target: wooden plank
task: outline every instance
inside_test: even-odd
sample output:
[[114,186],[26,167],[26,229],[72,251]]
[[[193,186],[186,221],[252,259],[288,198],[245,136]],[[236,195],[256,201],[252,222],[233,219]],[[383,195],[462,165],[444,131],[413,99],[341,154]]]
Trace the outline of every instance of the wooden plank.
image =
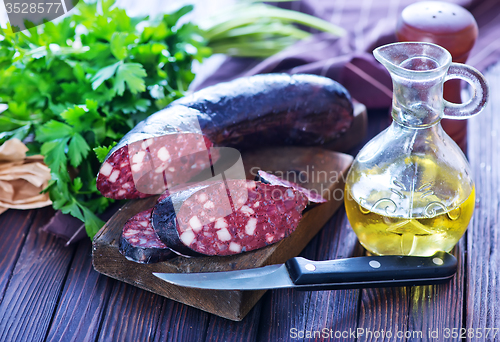
[[125,340],[138,341],[166,341],[193,340],[195,335],[192,328],[195,324],[197,328],[197,334],[206,330],[208,319],[208,314],[196,309],[177,304],[162,297],[115,280],[98,273],[93,268],[91,260],[91,245],[90,240],[86,239],[79,243],[53,320],[47,336],[47,341],[117,341]]
[[468,341],[500,340],[500,331],[496,330],[496,337],[492,338],[495,331],[491,330],[485,339],[486,328],[500,328],[500,273],[499,269],[500,259],[500,239],[499,228],[500,213],[499,209],[500,197],[499,189],[500,185],[500,97],[500,64],[496,64],[485,74],[490,87],[490,102],[484,112],[469,120],[469,157],[476,186],[476,206],[472,223],[467,234],[467,274],[466,279],[467,297],[464,328],[479,331],[483,336],[478,333],[466,337]]
[[[405,331],[407,329],[409,305],[409,290],[404,287],[402,288],[383,288],[363,289],[360,293],[360,302],[357,323],[350,326],[353,328],[362,328],[365,332],[369,331],[373,332],[389,331],[392,333],[399,330]],[[368,133],[363,145],[366,143],[391,124],[392,120],[388,108],[383,110],[371,111],[369,119]],[[369,334],[360,336],[359,340],[368,341],[400,341],[401,339],[382,337],[377,338]],[[361,255],[368,255],[365,249],[360,246],[361,251]],[[348,229],[352,232],[352,229],[347,220]],[[351,151],[354,155],[359,151]]]
[[106,309],[113,285],[118,282],[110,278],[100,274],[94,270],[91,261],[91,243],[90,239],[86,238],[78,244],[78,245],[63,291],[47,336],[47,341],[95,341],[98,333],[101,322],[105,319],[107,313]]
[[[328,329],[328,337],[334,340],[351,341],[355,341],[351,334],[347,335],[343,332],[348,332],[355,331],[357,327],[357,320],[359,313],[360,290],[341,290],[337,291],[317,291],[311,293],[308,313],[305,318],[305,331],[320,331],[325,334],[324,328]],[[357,240],[356,236],[348,224],[344,206],[336,215],[317,237],[320,248],[316,248],[315,260],[329,260],[343,258],[360,256],[363,251]],[[335,333],[343,335],[341,338],[336,337]]]
[[302,185],[314,188],[331,200],[315,207],[305,213],[296,231],[287,238],[278,243],[262,249],[230,257],[176,258],[165,262],[148,265],[142,265],[126,260],[117,250],[122,227],[128,218],[145,209],[153,206],[155,198],[128,202],[106,225],[94,238],[93,261],[96,270],[112,277],[132,284],[147,290],[232,320],[241,320],[250,310],[265,291],[218,291],[191,289],[171,285],[153,276],[152,272],[178,272],[217,271],[258,267],[283,262],[299,253],[328,220],[342,202],[335,199],[339,196],[336,191],[344,188],[341,174],[346,172],[352,160],[350,156],[316,148],[282,148],[268,150],[253,154],[244,155],[243,159],[247,173],[254,166],[271,171],[289,171],[308,172],[324,170],[336,173],[337,178],[331,184],[329,178],[310,182]]
[[[390,338],[384,333],[384,338],[375,336],[368,333],[360,336],[360,340],[373,341],[402,341],[392,335],[397,331],[406,331],[408,326],[409,304],[409,289],[405,287],[399,288],[379,288],[365,289],[361,290],[360,299],[360,304],[358,320],[355,326],[364,329],[364,334],[368,331],[374,332],[391,331]],[[370,113],[370,123],[368,131],[368,135],[365,143],[387,127],[392,121],[389,110],[380,110],[375,112]],[[367,255],[367,252],[360,246],[363,255]],[[349,224],[349,229],[352,229]]]
[[[459,262],[459,268],[457,274],[452,282],[437,286],[369,289],[362,290],[360,313],[358,327],[374,332],[390,331],[392,336],[378,337],[371,335],[360,336],[360,340],[373,341],[398,341],[402,340],[415,341],[436,341],[429,334],[429,330],[434,332],[437,328],[442,337],[443,328],[462,328],[462,308],[464,293],[464,269],[465,265],[464,256],[464,240],[463,238],[455,250],[455,254]],[[370,116],[374,124],[382,130],[387,122],[382,115]],[[396,332],[409,333],[413,336],[408,338],[395,336]],[[369,135],[373,135],[377,132],[370,131]],[[420,338],[419,332],[423,332]]]
[[[329,329],[342,331],[346,329],[356,329],[356,323],[358,312],[359,290],[353,290],[304,292],[289,290],[276,290],[270,292],[263,305],[261,314],[258,341],[282,341],[301,337],[309,331],[321,331],[325,328]],[[359,247],[355,234],[347,225],[345,212],[342,208],[308,245],[301,256],[314,260],[325,260],[359,255],[362,251]],[[354,337],[341,340],[353,341]]]
[[26,236],[35,216],[36,211],[30,210],[8,210],[0,216],[0,299],[0,303],[2,300],[4,295],[12,274],[14,268],[25,240]]
[[168,342],[187,341],[205,341],[207,327],[210,317],[216,317],[207,313],[189,306],[164,298],[165,304],[161,313],[159,323],[154,341]]
[[106,314],[97,341],[152,341],[157,332],[158,321],[165,299],[161,297],[122,282],[115,282],[109,300]]
[[[408,323],[410,312],[410,303],[411,289],[408,287],[397,287],[395,288],[379,288],[363,289],[361,292],[361,299],[359,317],[357,326],[363,329],[363,335],[359,336],[360,340],[373,341],[401,341],[407,339],[396,337],[398,331],[404,332],[408,331]],[[383,330],[383,335],[373,335],[374,331],[381,334]]]
[[[362,289],[360,295],[360,304],[358,320],[355,326],[364,329],[364,332],[370,331],[373,332],[390,331],[392,338],[387,336],[376,338],[375,336],[367,334],[360,336],[360,340],[373,341],[402,341],[392,335],[399,331],[406,331],[408,328],[409,302],[410,290],[404,287],[402,288],[384,288]],[[392,121],[389,110],[378,110],[370,113],[370,124],[368,128],[368,134],[365,143],[387,127]],[[366,250],[362,249],[362,254],[367,255]],[[349,224],[349,229],[352,229]]]
[[[462,328],[463,316],[465,270],[464,245],[464,239],[461,239],[454,250],[454,254],[458,261],[458,268],[455,277],[449,282],[444,284],[429,286],[417,286],[411,287],[408,328],[406,331],[412,335],[407,341],[434,341],[438,340],[447,341],[453,341],[458,339],[444,338],[443,334],[445,330],[454,328],[458,331]],[[439,339],[434,338],[434,333]]]
[[[307,291],[296,291],[289,289],[275,290],[269,291],[263,299],[263,303],[259,320],[259,324],[260,328],[258,332],[257,341],[284,341],[289,340],[290,329],[295,328],[303,330],[304,324],[304,318],[308,311],[311,292]],[[318,240],[316,236],[309,244],[307,248],[299,255],[310,259],[314,258],[315,248],[310,248],[310,246],[318,247]]]
[[[363,289],[361,299],[360,314],[358,323],[358,327],[363,329],[363,335],[359,336],[362,341],[398,341],[405,340],[395,336],[398,331],[408,331],[409,301],[410,290],[406,287],[399,287],[397,288]],[[373,335],[373,332],[382,334],[384,335]]]
[[257,335],[260,328],[259,321],[263,303],[267,297],[263,296],[242,321],[237,322],[225,319],[214,315],[210,315],[210,319],[206,336],[205,341],[210,342],[223,342],[227,341],[238,342],[244,342],[259,341]]
[[[300,331],[320,331],[325,328],[334,330],[328,332],[329,336],[334,335],[331,340],[353,341],[357,339],[351,335],[346,338],[335,338],[335,331],[343,332],[356,329],[359,325],[358,318],[360,311],[359,303],[360,299],[360,290],[305,292],[286,290],[278,290],[266,294],[261,314],[258,341],[282,341],[291,339],[290,328],[298,329],[293,331],[298,335]],[[314,260],[324,260],[362,255],[364,251],[357,241],[356,236],[349,225],[343,205],[314,239],[310,242],[301,255]],[[367,130],[367,134],[362,143],[358,143],[349,153],[355,155],[364,144],[386,127],[390,122],[390,116],[387,110],[371,111]]]
[[26,341],[35,342],[44,340],[62,289],[75,247],[64,247],[64,243],[53,236],[38,230],[54,212],[51,208],[36,210],[36,216],[32,224],[11,278],[0,306],[0,341]]
[[[455,328],[460,336],[460,328],[470,329],[474,316],[483,315],[483,323],[476,325],[481,327],[498,325],[498,313],[490,310],[494,307],[498,309],[498,296],[492,304],[492,298],[485,298],[484,293],[492,293],[484,288],[482,283],[488,276],[480,277],[478,270],[491,269],[495,268],[480,261],[489,257],[484,251],[490,246],[498,243],[490,240],[494,233],[490,218],[495,217],[498,212],[497,207],[486,204],[487,212],[479,212],[477,205],[473,219],[464,237],[455,248],[454,253],[460,263],[456,275],[451,282],[443,285],[392,289],[377,289],[363,290],[359,327],[368,327],[373,331],[386,330],[407,332],[412,335],[404,340],[414,341],[457,340],[451,337],[446,339],[444,335],[446,328],[449,334]],[[471,120],[470,128],[475,125],[476,132],[470,131],[469,146],[469,158],[475,175],[477,169],[486,179],[481,180],[476,176],[476,193],[489,194],[492,189],[498,189],[498,174],[492,175],[487,169],[487,163],[493,164],[491,158],[498,155],[497,151],[490,152],[492,146],[498,149],[498,143],[494,132],[500,127],[498,118],[492,129],[492,117],[482,117],[487,113],[482,113],[477,117]],[[475,289],[477,302],[474,306],[474,311],[467,306],[467,320],[463,316],[465,303],[464,298],[471,287],[479,285],[480,289]],[[487,130],[494,130],[491,140],[482,138]],[[472,275],[466,264],[479,266]],[[488,196],[485,201],[478,200],[479,203],[491,203],[492,198]],[[395,336],[384,339],[365,339],[369,340],[396,340]],[[486,287],[494,288],[495,281]],[[498,203],[498,198],[493,198],[493,203]],[[471,340],[483,341],[483,337]],[[479,224],[481,231],[476,233]],[[468,259],[464,256],[466,249]],[[484,227],[490,227],[485,232]],[[478,224],[478,217],[482,222]],[[478,243],[482,245],[476,249]],[[469,273],[466,276],[466,267]],[[469,302],[471,297],[469,293]]]

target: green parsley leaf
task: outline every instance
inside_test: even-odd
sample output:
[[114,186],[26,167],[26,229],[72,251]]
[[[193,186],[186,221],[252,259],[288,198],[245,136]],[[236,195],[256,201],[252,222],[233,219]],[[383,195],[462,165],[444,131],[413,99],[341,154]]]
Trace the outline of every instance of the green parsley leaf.
[[100,219],[92,212],[86,207],[82,205],[80,205],[80,207],[83,211],[86,231],[89,237],[93,238],[101,228],[104,224],[104,223],[105,222]]
[[127,56],[127,52],[126,39],[128,35],[127,33],[123,32],[116,32],[112,35],[110,47],[112,53],[115,57],[116,59],[121,60],[125,59]]
[[141,64],[137,63],[122,63],[118,68],[115,79],[114,88],[119,96],[123,95],[125,88],[125,83],[127,84],[128,88],[132,94],[145,91],[145,83],[144,79],[147,75],[146,71]]
[[115,142],[109,146],[106,147],[100,146],[93,149],[96,155],[96,156],[100,163],[104,162],[105,159],[109,152],[117,143],[118,142]]
[[46,142],[41,146],[41,153],[45,156],[44,160],[45,162],[53,172],[59,172],[60,168],[66,169],[67,158],[65,152],[67,145],[68,138],[60,140],[61,141],[57,140]]
[[11,131],[4,132],[0,133],[0,144],[2,144],[7,140],[13,139],[15,138],[22,141],[23,140],[27,137],[31,128],[31,124],[27,124]]
[[90,148],[86,141],[79,133],[75,133],[70,142],[68,150],[68,155],[70,163],[73,167],[77,167],[81,163],[84,158],[86,158]]
[[72,188],[75,193],[78,193],[83,186],[83,183],[80,177],[76,177],[73,181]]
[[79,125],[82,119],[81,119],[86,113],[85,109],[79,106],[73,106],[75,107],[68,108],[63,112],[59,115],[64,119],[64,121],[70,125],[75,126]]
[[39,127],[36,131],[36,140],[40,142],[47,142],[52,140],[59,139],[67,137],[71,135],[73,131],[72,127],[61,122],[53,120],[51,120]]
[[86,99],[85,101],[85,105],[89,111],[97,111],[99,106],[98,102],[94,100],[90,99]]
[[115,73],[119,65],[121,65],[121,62],[118,62],[103,68],[99,70],[91,80],[92,82],[92,89],[95,90],[105,81],[111,78]]
[[70,202],[59,209],[65,214],[69,214],[68,213],[82,221],[86,220],[85,219],[82,213],[81,207],[78,204],[74,198],[72,198]]

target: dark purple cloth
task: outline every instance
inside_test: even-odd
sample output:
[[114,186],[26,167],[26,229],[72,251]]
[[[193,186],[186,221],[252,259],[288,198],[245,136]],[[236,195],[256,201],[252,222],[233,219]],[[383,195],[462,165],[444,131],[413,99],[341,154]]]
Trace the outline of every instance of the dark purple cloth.
[[[67,245],[77,242],[88,236],[85,229],[85,226],[82,221],[68,214],[64,214],[60,211],[57,211],[54,216],[50,219],[48,223],[41,227],[41,230],[57,236],[65,241]],[[100,219],[106,221],[110,219],[116,211],[118,211],[123,204],[119,201],[110,205],[102,214],[98,215]]]
[[40,230],[53,234],[65,241],[67,245],[80,240],[87,236],[84,225],[80,220],[68,214],[64,214],[60,211],[57,211],[53,217]]
[[[412,0],[394,0],[386,1],[364,0],[338,0],[334,1],[316,0],[304,0],[300,1],[279,3],[280,7],[304,12],[321,18],[342,27],[348,31],[347,35],[341,38],[336,38],[324,33],[313,33],[311,38],[297,43],[288,49],[257,63],[253,60],[246,58],[228,58],[222,66],[212,75],[198,84],[197,89],[239,77],[262,73],[278,72],[297,73],[311,73],[329,77],[344,85],[354,98],[371,108],[389,108],[392,100],[392,85],[390,77],[385,69],[373,57],[372,50],[379,46],[396,41],[395,28],[399,15],[405,7],[418,1]],[[473,14],[479,26],[479,36],[467,63],[481,70],[485,70],[488,66],[500,60],[500,0],[451,0],[450,2],[463,6]]]

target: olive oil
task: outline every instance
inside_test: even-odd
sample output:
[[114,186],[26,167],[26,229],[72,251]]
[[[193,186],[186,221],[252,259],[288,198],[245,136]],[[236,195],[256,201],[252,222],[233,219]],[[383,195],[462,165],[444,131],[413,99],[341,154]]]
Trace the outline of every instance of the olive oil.
[[[348,219],[360,241],[371,253],[428,256],[439,250],[450,251],[466,230],[475,207],[475,189],[469,165],[464,154],[452,139],[444,132],[440,123],[442,118],[464,119],[480,112],[484,107],[488,93],[488,87],[478,72],[463,64],[454,64],[451,69],[451,56],[448,51],[434,44],[420,42],[391,43],[373,50],[374,57],[390,72],[393,88],[392,115],[393,121],[389,127],[370,140],[358,153],[347,176],[344,197]],[[443,85],[446,79],[465,77],[466,73],[470,84],[475,87],[473,99],[463,104],[451,104],[443,99]]]
[[[463,235],[471,219],[475,204],[475,189],[473,184],[463,184],[459,181],[463,176],[455,174],[450,174],[451,170],[444,167],[437,166],[436,162],[430,158],[414,156],[409,160],[405,160],[403,164],[411,164],[415,167],[410,173],[416,176],[411,180],[414,186],[408,190],[396,179],[388,180],[389,174],[393,174],[390,165],[385,178],[378,167],[379,179],[384,179],[383,183],[393,185],[386,190],[365,191],[367,187],[374,187],[373,173],[367,170],[361,174],[354,172],[346,183],[345,200],[346,211],[350,223],[360,242],[366,249],[375,254],[384,255],[394,254],[403,255],[429,256],[438,251],[450,251]],[[434,194],[432,187],[440,186],[440,193],[448,195],[440,197]],[[418,172],[414,171],[418,164]]]

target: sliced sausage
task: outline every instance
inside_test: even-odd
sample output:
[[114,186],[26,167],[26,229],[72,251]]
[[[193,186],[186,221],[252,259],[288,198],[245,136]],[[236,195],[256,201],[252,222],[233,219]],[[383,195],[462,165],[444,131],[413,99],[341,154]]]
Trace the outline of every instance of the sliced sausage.
[[167,187],[185,182],[212,165],[218,157],[210,155],[210,147],[215,146],[235,147],[239,149],[278,145],[318,145],[335,139],[351,125],[353,118],[353,109],[349,94],[341,85],[328,78],[312,75],[265,74],[243,78],[209,87],[172,103],[167,107],[144,120],[123,137],[110,152],[102,165],[97,178],[97,188],[104,196],[117,199],[146,197],[150,195],[162,193]]
[[[298,225],[307,202],[306,197],[293,188],[267,184],[259,182],[243,180],[226,180],[175,193],[165,198],[156,205],[152,214],[152,224],[161,241],[182,253],[196,253],[206,255],[232,255],[261,248],[277,242],[290,235]],[[179,251],[180,246],[185,249]]]
[[178,255],[170,250],[158,237],[153,229],[150,221],[151,217],[152,209],[150,209],[137,214],[128,220],[124,226],[120,240],[119,249],[120,253],[124,255],[129,260],[145,264],[153,263],[167,260]]

